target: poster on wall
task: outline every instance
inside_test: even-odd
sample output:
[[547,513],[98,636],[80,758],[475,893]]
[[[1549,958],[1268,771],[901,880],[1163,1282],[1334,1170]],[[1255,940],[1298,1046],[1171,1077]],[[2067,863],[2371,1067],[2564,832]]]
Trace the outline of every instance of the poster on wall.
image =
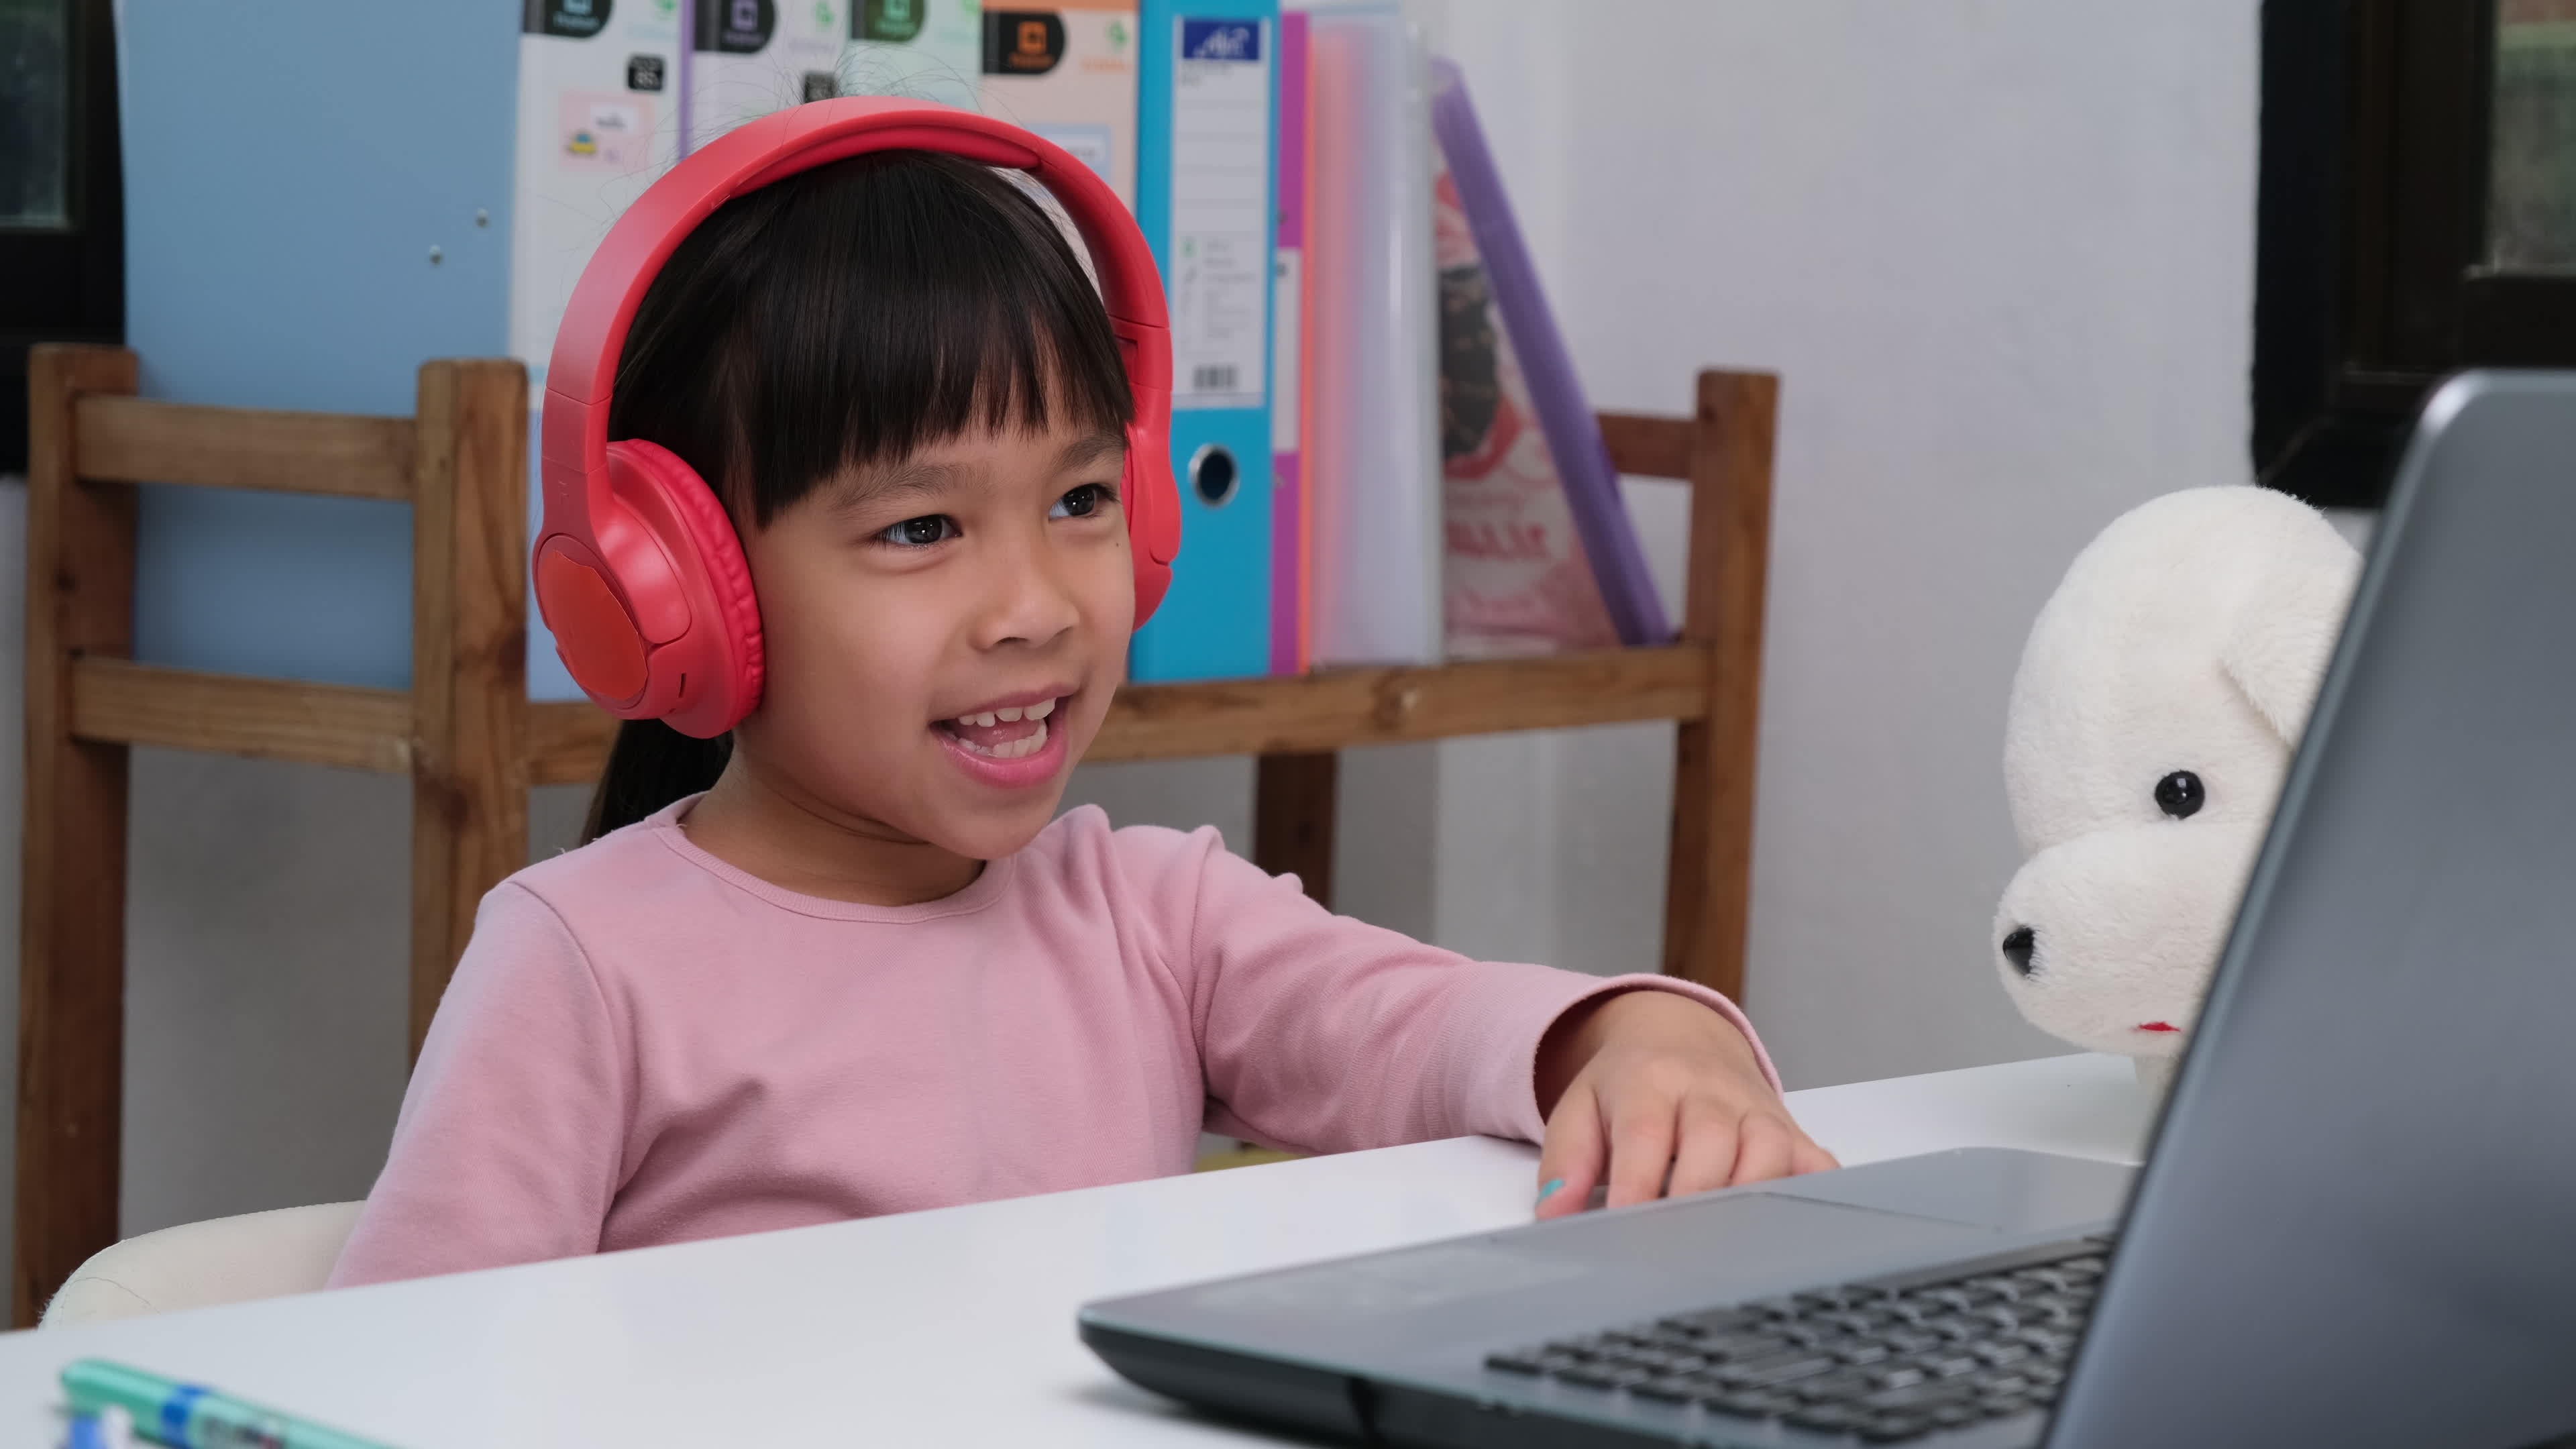
[[1132,211],[1136,203],[1135,173],[1138,108],[1137,8],[1131,0],[1062,0],[1048,8],[985,9],[983,16],[981,103],[985,113],[1025,128],[1061,146],[1092,169]]
[[532,383],[541,389],[559,320],[584,267],[618,215],[682,154],[682,0],[525,0],[521,38],[509,302],[509,351],[529,367]]
[[[520,43],[508,300],[508,351],[527,366],[531,384],[528,458],[531,538],[541,509],[538,439],[547,369],[560,321],[583,269],[623,210],[683,154],[686,0],[524,0]],[[542,700],[580,698],[531,600],[528,675],[531,698]]]
[[838,68],[852,11],[865,12],[869,0],[694,0],[687,146],[693,151],[747,121],[808,101],[831,98],[838,93]]
[[935,101],[971,110],[977,108],[983,21],[980,0],[838,0],[849,7],[849,30],[838,62],[838,94],[898,96]]

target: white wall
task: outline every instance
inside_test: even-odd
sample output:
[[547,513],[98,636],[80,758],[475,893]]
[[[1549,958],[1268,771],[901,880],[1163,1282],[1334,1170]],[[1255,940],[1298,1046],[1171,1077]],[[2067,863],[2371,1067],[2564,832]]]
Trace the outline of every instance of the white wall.
[[[1425,12],[1468,75],[1596,406],[1680,411],[1699,365],[1764,366],[1784,375],[1756,853],[1750,1004],[1796,1086],[1998,1060],[2058,1049],[2012,1016],[1986,958],[1990,907],[2017,859],[1998,780],[2001,707],[2024,629],[2075,549],[2122,507],[2165,489],[2245,477],[2257,0],[1796,0],[1450,0]],[[125,1215],[128,1232],[227,1211],[359,1195],[372,1177],[401,1087],[407,797],[401,782],[351,773],[136,752]],[[1344,909],[1483,956],[1549,960],[1589,970],[1651,969],[1658,958],[1671,730],[1643,726],[1353,752],[1344,762],[1337,888]],[[1248,847],[1250,768],[1241,760],[1085,769],[1071,792],[1127,820],[1214,824]],[[23,489],[0,489],[0,736],[18,730]],[[0,925],[15,923],[18,748],[0,737]],[[1678,491],[1642,483],[1631,494],[1668,589],[1678,581]],[[537,851],[571,839],[580,791],[539,792]],[[14,993],[0,993],[0,1062],[14,1059]]]
[[[1797,1086],[2059,1051],[2008,1010],[1984,941],[1996,895],[2018,859],[1999,784],[2000,717],[2024,630],[2075,550],[2126,505],[2183,485],[2245,481],[2256,114],[2257,0],[1957,0],[1896,5],[1879,0],[1451,0],[1447,40],[1468,71],[1596,406],[1679,411],[1698,365],[1775,369],[1784,376],[1758,809],[1748,1002]],[[1652,959],[1663,731],[1558,737],[1555,953],[1568,963],[1631,967]],[[1488,795],[1456,761],[1441,773],[1444,862]],[[1664,518],[1677,501],[1658,489],[1639,510]]]

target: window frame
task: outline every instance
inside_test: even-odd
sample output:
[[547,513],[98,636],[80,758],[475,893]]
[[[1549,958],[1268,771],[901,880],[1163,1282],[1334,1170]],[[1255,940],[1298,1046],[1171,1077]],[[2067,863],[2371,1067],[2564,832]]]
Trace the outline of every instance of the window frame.
[[2492,106],[2498,21],[2497,0],[2267,0],[2263,7],[2252,452],[2257,481],[2327,507],[2373,507],[2382,501],[2416,412],[2442,378],[2470,366],[2576,366],[2576,273],[2504,271],[2486,265]]
[[31,345],[47,341],[122,343],[125,336],[124,216],[112,0],[68,0],[69,104],[68,226],[57,228],[0,227],[0,474],[23,474],[28,462],[27,373]]

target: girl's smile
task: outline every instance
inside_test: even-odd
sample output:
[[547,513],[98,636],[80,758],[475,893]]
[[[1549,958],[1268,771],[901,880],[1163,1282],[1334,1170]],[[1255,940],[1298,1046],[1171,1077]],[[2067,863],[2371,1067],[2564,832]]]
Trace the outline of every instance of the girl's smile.
[[1050,727],[1049,720],[1074,690],[1068,686],[1017,695],[953,717],[933,721],[932,729],[951,750],[952,756],[971,778],[1000,790],[1026,789],[1052,779],[1065,762],[1065,730]]

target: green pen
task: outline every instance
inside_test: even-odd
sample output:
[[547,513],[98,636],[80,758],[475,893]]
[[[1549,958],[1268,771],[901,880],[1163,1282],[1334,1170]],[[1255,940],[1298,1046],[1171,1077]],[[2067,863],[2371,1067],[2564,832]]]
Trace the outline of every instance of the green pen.
[[112,1405],[127,1411],[139,1435],[176,1449],[389,1449],[383,1444],[301,1420],[223,1394],[200,1385],[185,1384],[104,1360],[82,1359],[68,1365],[60,1375],[74,1414],[95,1414]]

